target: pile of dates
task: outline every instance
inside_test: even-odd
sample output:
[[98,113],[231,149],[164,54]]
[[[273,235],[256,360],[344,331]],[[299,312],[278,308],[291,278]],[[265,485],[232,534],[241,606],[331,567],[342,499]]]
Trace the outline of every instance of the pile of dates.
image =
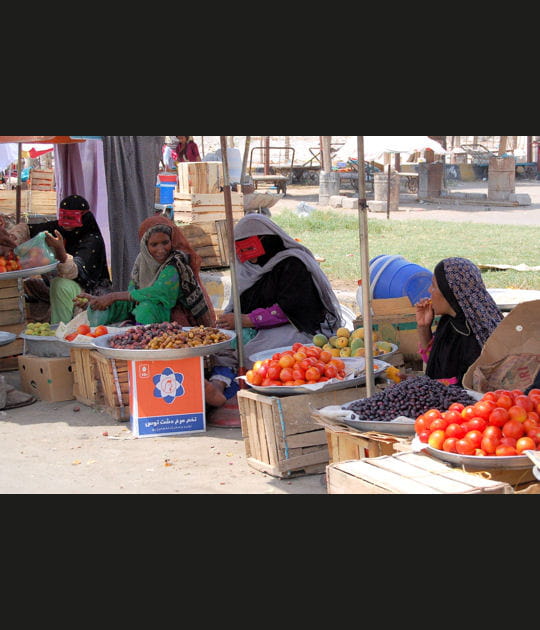
[[109,343],[109,347],[117,349],[144,350],[177,349],[181,349],[213,345],[229,340],[229,337],[218,329],[201,326],[189,329],[185,329],[179,324],[175,322],[166,322],[166,323],[136,326],[129,329],[124,333],[114,336]]

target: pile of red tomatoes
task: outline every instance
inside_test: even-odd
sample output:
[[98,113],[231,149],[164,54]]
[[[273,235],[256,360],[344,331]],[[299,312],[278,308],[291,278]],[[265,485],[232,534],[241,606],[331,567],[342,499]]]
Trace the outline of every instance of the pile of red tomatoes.
[[249,384],[264,387],[270,387],[283,386],[294,387],[325,382],[334,379],[343,380],[346,374],[344,361],[317,346],[305,346],[297,342],[290,349],[280,353],[276,353],[269,359],[255,362],[251,370],[247,372],[246,379]]
[[415,423],[416,433],[421,442],[426,443],[434,449],[470,456],[517,456],[528,450],[540,450],[540,389],[532,389],[526,396],[522,390],[498,390],[486,393],[477,403],[466,406],[460,403],[454,403],[445,411],[432,409],[417,417]]

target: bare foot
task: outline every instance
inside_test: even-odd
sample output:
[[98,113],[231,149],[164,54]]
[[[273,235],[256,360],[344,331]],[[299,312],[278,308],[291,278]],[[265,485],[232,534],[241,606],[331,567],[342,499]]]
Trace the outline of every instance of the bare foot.
[[214,407],[220,407],[224,405],[227,400],[225,396],[218,386],[216,386],[208,380],[205,380],[205,399],[207,404]]

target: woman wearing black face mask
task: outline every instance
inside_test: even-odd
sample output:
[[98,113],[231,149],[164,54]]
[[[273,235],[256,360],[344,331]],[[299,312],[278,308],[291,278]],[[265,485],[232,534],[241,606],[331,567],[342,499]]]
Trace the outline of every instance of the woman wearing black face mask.
[[83,292],[95,295],[110,291],[111,282],[107,264],[105,244],[98,225],[90,210],[89,203],[81,196],[73,195],[64,199],[60,204],[58,220],[37,224],[20,223],[9,231],[19,245],[42,232],[47,232],[46,242],[54,252],[58,261],[57,274],[50,282],[50,288],[43,282],[42,294],[49,293],[51,308],[50,323],[69,322],[74,316],[74,299]]

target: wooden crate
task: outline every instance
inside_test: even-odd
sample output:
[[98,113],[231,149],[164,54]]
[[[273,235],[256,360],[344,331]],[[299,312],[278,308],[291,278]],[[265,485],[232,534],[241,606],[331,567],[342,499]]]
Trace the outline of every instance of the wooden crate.
[[189,195],[194,194],[210,194],[219,193],[223,183],[223,166],[221,162],[212,162],[184,162],[178,164],[178,192]]
[[40,170],[32,169],[30,176],[30,186],[32,191],[53,191],[55,183],[54,170],[50,169]]
[[340,405],[365,397],[366,388],[351,388],[330,392],[285,397],[267,396],[248,390],[241,390],[238,394],[238,398],[244,442],[248,464],[254,468],[275,477],[283,478],[305,474],[319,474],[324,472],[329,460],[328,445],[324,428],[314,422],[310,416],[312,410],[331,405]]
[[393,455],[401,445],[406,445],[411,443],[412,439],[376,432],[360,432],[350,428],[343,428],[335,426],[326,426],[325,428],[329,452],[329,460],[330,464],[338,463],[343,461],[378,457],[386,455]]
[[[379,334],[382,339],[398,345],[400,352],[406,361],[416,361],[421,360],[418,350],[418,335],[416,319],[416,310],[407,296],[400,298],[378,299],[372,300],[373,315],[372,320],[374,328]],[[364,326],[361,316],[353,324],[355,329]]]
[[99,381],[103,397],[103,403],[108,413],[118,420],[123,421],[129,420],[130,416],[128,367],[127,361],[110,359],[97,351],[91,354],[91,360],[94,364],[94,372],[96,377]]
[[327,466],[327,486],[328,494],[513,494],[512,488],[508,483],[492,480],[451,467],[427,455],[416,453],[400,453],[388,456],[341,462]]
[[[212,222],[226,219],[224,194],[220,193],[212,194],[190,194],[174,192],[174,212],[176,221],[189,224],[194,223]],[[233,220],[240,220],[244,215],[244,208],[243,193],[237,193],[231,192]]]
[[[56,218],[58,209],[57,204],[57,196],[56,191],[30,190],[21,190],[21,213],[26,214],[51,215],[52,219]],[[0,190],[0,213],[16,215],[16,190]]]
[[103,394],[100,385],[100,381],[97,376],[95,363],[92,359],[92,355],[98,353],[96,350],[83,348],[72,348],[70,352],[74,382],[73,394],[76,399],[86,405],[91,406],[95,406],[103,401]]
[[197,253],[201,256],[202,260],[201,269],[207,269],[229,267],[230,261],[229,250],[227,236],[227,221],[225,219],[210,222],[194,223],[180,226],[184,234]]
[[[24,296],[23,281],[20,279],[11,279],[9,280],[0,280],[0,327],[2,331],[8,332],[18,335],[24,331],[26,327],[28,319],[27,305]],[[18,338],[6,345],[0,347],[0,371],[10,371],[18,369],[17,357],[23,353],[24,347],[24,341]]]
[[15,325],[27,322],[27,314],[26,303],[24,293],[23,281],[20,279],[0,280],[0,327],[4,330],[6,325]]

